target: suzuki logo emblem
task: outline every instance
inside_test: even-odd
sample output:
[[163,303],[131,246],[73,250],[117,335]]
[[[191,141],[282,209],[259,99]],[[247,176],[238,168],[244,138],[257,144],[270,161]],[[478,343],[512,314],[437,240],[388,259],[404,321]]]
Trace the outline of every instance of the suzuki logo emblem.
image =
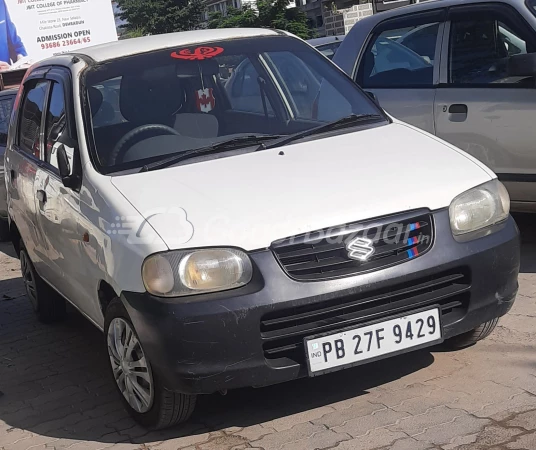
[[373,241],[367,238],[359,237],[351,240],[346,244],[346,248],[348,252],[348,257],[352,259],[364,262],[368,260],[374,253],[375,249],[373,245]]

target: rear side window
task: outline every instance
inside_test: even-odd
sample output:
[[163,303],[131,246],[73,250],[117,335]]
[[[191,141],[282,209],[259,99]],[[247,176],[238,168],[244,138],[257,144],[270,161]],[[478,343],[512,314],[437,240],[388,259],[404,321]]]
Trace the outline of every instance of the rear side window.
[[326,44],[316,47],[316,49],[331,60],[334,56],[336,52],[342,41]]
[[[288,91],[288,98],[291,102],[296,116],[301,119],[311,119],[315,118],[315,102],[321,86],[322,77],[316,73],[313,67],[309,67],[299,58],[290,52],[274,52],[270,57],[272,70],[280,76],[283,81],[283,84]],[[348,107],[348,103],[344,97],[334,91],[333,95],[338,96],[338,100]]]
[[264,98],[261,89],[262,79],[249,59],[245,59],[237,67],[234,74],[230,79],[226,88],[232,108],[239,111],[244,111],[256,113],[264,113],[264,105],[269,116],[275,116],[269,100],[265,94]]
[[362,88],[388,88],[413,86],[414,87],[425,87],[433,85],[433,71],[435,51],[439,28],[439,22],[435,22],[408,27],[387,29],[376,35],[370,43],[361,62],[360,73]]
[[5,97],[0,100],[0,145],[6,145],[7,141],[7,137],[9,124],[12,108],[14,97]]
[[40,140],[41,127],[44,105],[48,82],[43,81],[33,85],[27,86],[22,105],[19,128],[19,145],[22,150],[39,158],[41,153]]
[[99,90],[102,95],[102,102],[97,111],[94,111],[93,124],[95,128],[110,126],[126,122],[120,111],[120,100],[119,96],[122,77],[117,77],[103,82],[99,85],[95,87]]

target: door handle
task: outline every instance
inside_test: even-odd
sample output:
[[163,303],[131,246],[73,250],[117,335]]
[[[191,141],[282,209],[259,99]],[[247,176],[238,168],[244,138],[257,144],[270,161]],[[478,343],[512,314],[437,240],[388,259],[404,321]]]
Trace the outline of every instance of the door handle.
[[448,109],[448,119],[452,122],[464,122],[467,118],[468,113],[468,109],[467,105],[463,104],[451,104]]
[[12,168],[10,171],[10,179],[12,182],[15,181],[16,177],[16,173]]
[[450,106],[448,112],[454,114],[467,114],[468,110],[468,109],[467,105],[463,104],[453,104],[451,105]]
[[38,190],[36,194],[37,198],[38,199],[40,203],[46,203],[47,199],[46,192],[43,190]]

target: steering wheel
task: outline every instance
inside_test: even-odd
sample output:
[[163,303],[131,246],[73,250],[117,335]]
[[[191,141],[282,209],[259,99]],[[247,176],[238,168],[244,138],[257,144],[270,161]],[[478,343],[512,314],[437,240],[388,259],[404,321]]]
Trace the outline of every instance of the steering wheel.
[[133,145],[132,141],[144,134],[149,133],[166,132],[162,134],[176,135],[180,136],[180,133],[174,129],[164,124],[146,124],[137,127],[125,134],[116,144],[109,156],[108,165],[111,166],[115,165],[117,160],[123,158],[129,148]]

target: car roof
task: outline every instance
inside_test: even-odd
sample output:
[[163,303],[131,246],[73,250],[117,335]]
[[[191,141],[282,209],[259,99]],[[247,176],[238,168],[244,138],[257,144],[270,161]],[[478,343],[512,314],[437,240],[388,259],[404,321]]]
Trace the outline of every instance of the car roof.
[[68,54],[79,55],[90,58],[96,62],[101,62],[141,53],[149,52],[167,48],[172,48],[213,41],[244,38],[250,38],[262,36],[290,35],[288,33],[281,31],[269,29],[241,28],[198,30],[157,35],[121,40],[95,46],[84,48]]
[[391,17],[397,17],[403,15],[410,14],[414,12],[424,11],[436,9],[440,7],[445,7],[465,5],[479,3],[503,3],[512,5],[523,6],[526,0],[428,0],[421,2],[393,9],[379,13],[373,15],[365,18],[360,21],[375,22],[380,22]]
[[314,47],[335,42],[339,42],[343,40],[345,37],[345,35],[339,35],[337,36],[330,36],[312,39],[305,41],[309,44]]

